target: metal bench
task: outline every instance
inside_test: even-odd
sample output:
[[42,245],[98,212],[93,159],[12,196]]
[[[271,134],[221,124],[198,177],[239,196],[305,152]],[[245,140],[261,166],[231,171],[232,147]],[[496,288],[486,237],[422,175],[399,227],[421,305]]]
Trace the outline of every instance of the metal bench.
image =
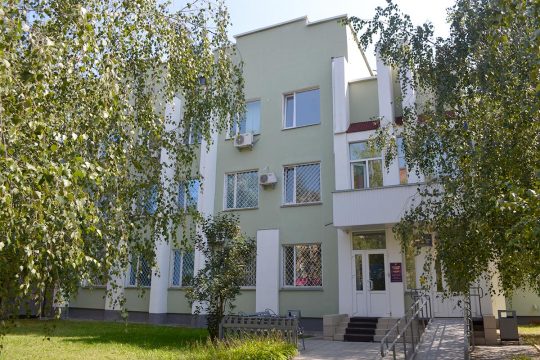
[[227,315],[222,320],[219,327],[219,335],[221,339],[228,337],[259,336],[270,336],[274,334],[278,334],[284,338],[288,342],[297,345],[298,341],[298,319],[294,317],[282,317],[274,315],[269,316],[259,315],[252,316],[234,315]]

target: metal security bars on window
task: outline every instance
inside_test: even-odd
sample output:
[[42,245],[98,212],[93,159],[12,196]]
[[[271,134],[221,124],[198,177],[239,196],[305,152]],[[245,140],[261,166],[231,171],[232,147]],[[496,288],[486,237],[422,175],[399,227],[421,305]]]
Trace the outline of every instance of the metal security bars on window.
[[194,252],[184,252],[180,250],[173,250],[173,260],[172,273],[171,286],[176,287],[181,287],[190,285],[194,275]]
[[248,287],[252,287],[256,286],[256,256],[254,255],[250,261],[246,264],[245,269],[245,275],[244,280],[242,286]]
[[286,167],[284,169],[284,203],[287,204],[312,203],[321,201],[320,163],[309,164]]
[[321,249],[321,244],[312,244],[310,245],[296,245],[284,246],[283,251],[283,263],[284,267],[283,276],[283,280],[284,286],[302,287],[305,286],[322,286],[322,272]]
[[198,197],[200,186],[200,180],[191,180],[180,183],[179,187],[178,200],[178,205],[179,209],[183,210],[187,210],[189,208],[197,208]]
[[130,268],[128,280],[128,286],[134,286],[149,287],[151,286],[152,270],[150,265],[148,261],[142,256],[133,257],[130,264]]
[[230,174],[226,174],[226,188],[225,209],[246,208],[256,208],[258,205],[258,171],[251,171],[249,172],[245,172]]

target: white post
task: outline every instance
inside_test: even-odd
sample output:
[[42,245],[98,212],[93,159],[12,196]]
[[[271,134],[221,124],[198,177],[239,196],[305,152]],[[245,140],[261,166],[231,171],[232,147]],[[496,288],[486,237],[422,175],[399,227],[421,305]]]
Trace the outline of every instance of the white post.
[[[204,139],[202,140],[201,145],[199,172],[202,178],[201,192],[198,199],[197,209],[199,213],[206,217],[214,213],[215,199],[216,176],[217,154],[218,133],[214,131],[211,135],[211,142],[209,143]],[[196,274],[203,267],[205,259],[203,254],[199,250],[195,249],[194,256],[194,273]],[[192,313],[194,312],[196,307],[201,304],[194,303],[192,307]]]
[[348,128],[350,120],[349,115],[348,81],[347,78],[347,60],[343,57],[337,57],[332,59],[332,81],[333,115],[334,134],[346,132]]
[[337,237],[338,255],[338,274],[339,308],[339,313],[353,315],[354,310],[353,307],[353,287],[352,282],[353,278],[352,267],[352,248],[349,234],[345,230],[338,229],[337,231],[338,239]]
[[[167,295],[169,280],[169,262],[171,249],[170,244],[170,239],[166,238],[169,235],[160,233],[156,243],[156,262],[155,266],[152,270],[152,276],[150,292],[149,311],[150,321],[162,322],[163,318],[167,312]],[[174,179],[175,167],[173,163],[172,155],[168,149],[162,148],[160,157],[161,167],[161,183],[164,191],[163,200],[164,202],[174,201],[177,195],[176,186]],[[166,105],[165,114],[165,131],[169,133],[175,132],[179,125],[181,116],[181,108],[182,104],[180,98],[174,97],[173,102]]]
[[280,263],[279,258],[280,254],[279,239],[279,229],[270,229],[266,230],[261,230],[257,231],[257,247],[256,270],[256,311],[263,311],[268,308],[279,314],[279,294],[280,280],[279,276],[280,272],[279,265]]

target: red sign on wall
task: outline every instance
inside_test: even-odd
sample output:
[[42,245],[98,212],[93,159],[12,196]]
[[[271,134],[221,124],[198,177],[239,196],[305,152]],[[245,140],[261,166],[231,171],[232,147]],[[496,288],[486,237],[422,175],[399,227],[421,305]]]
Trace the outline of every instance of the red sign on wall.
[[402,282],[402,263],[398,262],[399,263],[390,263],[390,268],[391,282]]

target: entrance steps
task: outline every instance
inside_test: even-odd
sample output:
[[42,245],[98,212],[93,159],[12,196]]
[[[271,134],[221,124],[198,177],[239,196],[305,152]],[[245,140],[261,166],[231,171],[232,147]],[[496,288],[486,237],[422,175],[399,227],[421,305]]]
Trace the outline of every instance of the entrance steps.
[[353,342],[373,342],[377,327],[379,318],[362,317],[351,317],[345,331],[344,337],[344,341]]

